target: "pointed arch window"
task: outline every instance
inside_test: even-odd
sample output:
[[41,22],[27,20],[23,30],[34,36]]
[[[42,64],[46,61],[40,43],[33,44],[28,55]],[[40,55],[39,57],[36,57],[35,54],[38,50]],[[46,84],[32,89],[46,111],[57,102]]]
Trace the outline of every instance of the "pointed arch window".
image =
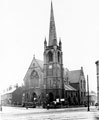
[[30,87],[35,87],[33,88],[38,87],[39,87],[39,76],[37,71],[33,70],[30,75]]
[[85,87],[85,81],[84,79],[83,83],[84,89]]
[[50,81],[50,88],[51,86],[51,79]]
[[48,60],[49,62],[53,61],[53,53],[50,51],[49,50],[48,56]]
[[82,87],[82,79],[81,81],[81,89]]
[[60,53],[58,51],[58,62],[60,62]]
[[37,71],[33,70],[31,73],[31,77],[30,75],[31,79],[38,78],[39,78]]

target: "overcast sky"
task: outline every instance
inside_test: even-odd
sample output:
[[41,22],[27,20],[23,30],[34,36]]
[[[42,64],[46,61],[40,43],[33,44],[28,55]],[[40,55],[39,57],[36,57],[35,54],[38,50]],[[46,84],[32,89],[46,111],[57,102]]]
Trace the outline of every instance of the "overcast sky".
[[[15,83],[19,83],[21,84],[31,62],[34,54],[37,59],[39,59],[43,60],[44,44],[45,35],[47,39],[48,42],[49,28],[50,14],[51,0],[0,0],[0,90],[7,88],[10,85],[14,85]],[[69,69],[70,70],[76,70],[81,69],[81,66],[83,66],[85,77],[86,79],[88,73],[89,77],[90,89],[96,91],[97,89],[96,68],[95,61],[99,59],[99,4],[99,0],[52,0],[53,4],[54,14],[58,41],[59,41],[59,37],[61,37],[62,43],[63,57],[63,61],[64,67]]]

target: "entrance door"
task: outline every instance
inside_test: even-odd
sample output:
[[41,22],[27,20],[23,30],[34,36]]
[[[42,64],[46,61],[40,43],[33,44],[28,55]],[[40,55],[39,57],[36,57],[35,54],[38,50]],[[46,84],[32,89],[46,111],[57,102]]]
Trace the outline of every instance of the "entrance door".
[[52,102],[54,99],[53,93],[51,91],[49,94],[49,102]]
[[32,95],[32,102],[36,100],[37,98],[37,96],[35,92],[33,92]]

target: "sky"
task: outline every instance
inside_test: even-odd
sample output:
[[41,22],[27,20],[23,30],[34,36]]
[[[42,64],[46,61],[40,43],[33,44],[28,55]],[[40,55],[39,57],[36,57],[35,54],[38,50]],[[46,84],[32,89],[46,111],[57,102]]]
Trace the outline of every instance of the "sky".
[[[43,60],[44,44],[45,36],[48,42],[49,34],[50,11],[51,4],[51,0],[0,0],[0,91],[4,90],[5,89],[10,85],[14,85],[18,82],[20,86],[22,82],[23,84],[23,80],[35,53],[35,58],[42,60]],[[84,73],[85,75],[85,79],[87,79],[87,74],[89,77],[89,89],[94,91],[96,92],[97,91],[97,87],[96,68],[95,61],[99,60],[99,53],[98,55],[99,49],[99,41],[99,0],[52,0],[54,13],[55,23],[56,26],[57,40],[59,43],[59,38],[61,38],[62,44],[63,58],[63,62],[64,68],[68,68],[70,70],[77,70],[81,69],[81,66],[83,66]]]

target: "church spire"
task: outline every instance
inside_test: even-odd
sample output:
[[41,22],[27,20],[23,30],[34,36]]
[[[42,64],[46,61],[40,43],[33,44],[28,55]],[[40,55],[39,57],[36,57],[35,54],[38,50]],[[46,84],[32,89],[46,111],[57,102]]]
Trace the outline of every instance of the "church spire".
[[53,8],[52,1],[51,4],[51,9],[50,18],[50,22],[49,35],[49,46],[53,46],[58,44],[57,43],[56,31],[54,17]]

